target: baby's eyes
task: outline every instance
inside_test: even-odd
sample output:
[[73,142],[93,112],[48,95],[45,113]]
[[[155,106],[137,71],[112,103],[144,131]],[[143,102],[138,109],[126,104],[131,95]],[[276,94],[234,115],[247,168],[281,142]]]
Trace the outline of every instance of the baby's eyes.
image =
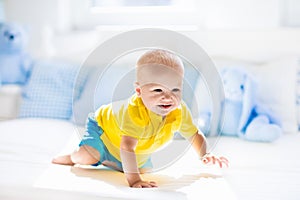
[[[172,92],[178,92],[181,90],[179,88],[176,88],[172,89]],[[159,93],[164,91],[161,89],[153,89],[154,92],[158,92]]]
[[157,92],[162,92],[162,89],[155,89],[152,91]]
[[179,92],[181,90],[179,88],[176,88],[172,89],[172,92]]

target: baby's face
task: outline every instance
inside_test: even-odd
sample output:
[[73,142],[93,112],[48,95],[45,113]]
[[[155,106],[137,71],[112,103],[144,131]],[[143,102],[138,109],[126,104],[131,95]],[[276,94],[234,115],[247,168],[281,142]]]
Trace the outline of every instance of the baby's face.
[[182,86],[178,86],[166,87],[160,84],[154,83],[150,83],[136,88],[137,95],[141,97],[144,104],[148,109],[157,114],[162,116],[166,116],[169,113],[175,109],[180,105],[182,93]]
[[137,66],[137,74],[136,91],[137,95],[141,97],[144,104],[147,108],[158,115],[165,116],[179,106],[181,101],[183,80],[183,75],[184,75],[182,66],[169,66],[161,64],[153,63],[150,63]]

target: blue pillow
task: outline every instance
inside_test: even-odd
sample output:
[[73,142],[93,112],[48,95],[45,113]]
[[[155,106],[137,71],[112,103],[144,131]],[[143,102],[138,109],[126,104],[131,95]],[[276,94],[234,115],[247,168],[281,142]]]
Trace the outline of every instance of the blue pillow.
[[[24,88],[22,96],[23,96],[19,117],[52,118],[69,120],[72,114],[73,94],[75,99],[79,99],[82,89],[84,85],[85,81],[84,77],[76,77],[79,70],[79,66],[64,62],[60,61],[39,61],[34,64],[32,72],[30,79],[28,83]],[[76,84],[76,91],[73,92],[75,84]]]

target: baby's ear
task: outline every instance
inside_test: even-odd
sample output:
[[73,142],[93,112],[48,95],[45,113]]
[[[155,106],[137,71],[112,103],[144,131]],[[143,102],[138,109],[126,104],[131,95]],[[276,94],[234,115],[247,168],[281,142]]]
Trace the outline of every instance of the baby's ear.
[[138,97],[139,96],[141,95],[141,90],[140,86],[138,82],[135,82],[134,85],[135,91]]

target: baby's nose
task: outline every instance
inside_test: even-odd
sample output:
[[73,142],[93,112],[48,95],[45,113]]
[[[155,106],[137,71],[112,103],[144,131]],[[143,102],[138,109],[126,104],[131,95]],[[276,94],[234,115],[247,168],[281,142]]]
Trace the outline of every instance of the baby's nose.
[[172,95],[168,92],[164,92],[163,97],[163,99],[171,99]]

